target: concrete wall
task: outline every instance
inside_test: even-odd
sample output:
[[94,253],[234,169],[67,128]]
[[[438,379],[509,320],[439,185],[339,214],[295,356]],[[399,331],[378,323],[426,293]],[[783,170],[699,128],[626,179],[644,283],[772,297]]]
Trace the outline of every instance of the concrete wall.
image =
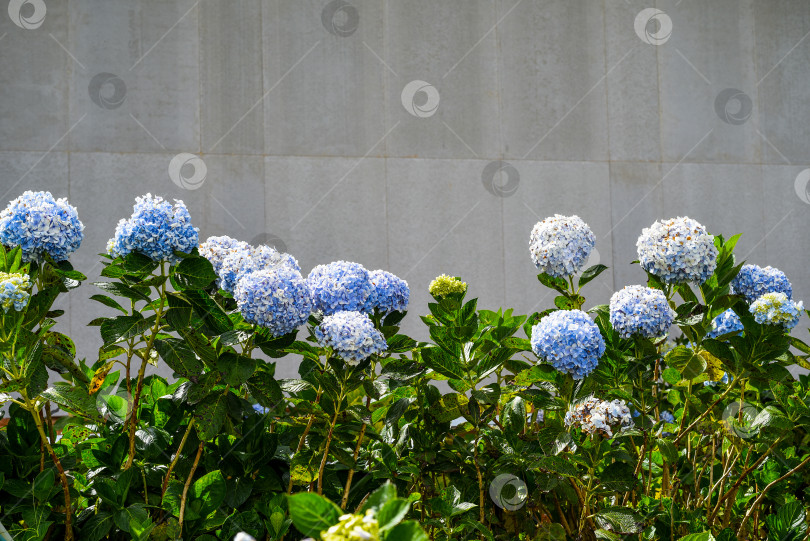
[[[405,330],[424,337],[418,314],[426,311],[427,283],[440,272],[464,276],[483,307],[511,306],[524,313],[550,306],[551,298],[537,282],[526,246],[533,223],[553,213],[580,214],[596,232],[598,260],[612,268],[588,288],[589,303],[606,302],[613,290],[644,279],[638,268],[630,266],[640,230],[658,218],[688,214],[719,234],[744,233],[737,252],[750,261],[780,267],[792,278],[797,297],[810,301],[810,200],[802,172],[810,166],[810,3],[805,0],[514,0],[126,0],[33,0],[0,13],[0,195],[3,203],[27,189],[47,189],[78,206],[87,237],[73,264],[92,278],[98,278],[98,258],[120,217],[128,216],[135,196],[148,192],[185,200],[203,237],[223,233],[249,241],[274,238],[298,258],[305,272],[318,263],[347,258],[406,277],[412,288],[412,308]],[[104,308],[88,299],[96,289],[89,283],[67,296],[61,328],[76,337],[82,355],[93,356],[99,344],[98,329],[84,326]],[[170,178],[169,165],[180,152],[200,156],[205,167],[191,163]],[[279,374],[292,374],[292,362],[281,361]]]

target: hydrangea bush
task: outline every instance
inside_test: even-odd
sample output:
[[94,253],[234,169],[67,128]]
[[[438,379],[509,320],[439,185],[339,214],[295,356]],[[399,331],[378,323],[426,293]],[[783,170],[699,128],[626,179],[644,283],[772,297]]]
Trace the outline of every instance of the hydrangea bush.
[[[7,405],[8,427],[0,431],[0,522],[14,539],[264,540],[381,541],[652,539],[805,539],[810,490],[810,377],[790,375],[791,364],[810,368],[810,346],[791,333],[806,312],[784,273],[735,261],[737,237],[714,236],[691,217],[662,220],[641,231],[637,243],[642,284],[623,284],[606,305],[586,306],[585,288],[608,268],[601,264],[584,268],[596,242],[594,233],[581,218],[556,215],[538,223],[532,231],[528,258],[511,264],[537,265],[539,286],[556,293],[544,311],[522,315],[479,307],[462,278],[442,275],[423,287],[433,300],[420,310],[425,339],[418,342],[399,330],[411,298],[409,284],[387,270],[368,271],[361,263],[341,261],[315,266],[305,278],[294,256],[219,235],[201,242],[186,206],[146,194],[116,229],[97,281],[80,289],[99,304],[99,316],[87,323],[99,331],[103,345],[92,359],[77,359],[73,340],[53,327],[63,312],[53,307],[57,298],[87,279],[66,260],[83,236],[76,209],[49,194],[27,192],[0,214],[0,400]],[[153,374],[154,365],[173,374],[169,379]]]

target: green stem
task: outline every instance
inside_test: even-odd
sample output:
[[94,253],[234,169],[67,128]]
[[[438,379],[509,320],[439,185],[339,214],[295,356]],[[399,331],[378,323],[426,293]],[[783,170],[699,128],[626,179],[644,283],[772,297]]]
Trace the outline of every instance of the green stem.
[[182,532],[184,517],[184,513],[188,490],[199,462],[204,446],[204,442],[200,441],[197,453],[186,481],[182,492],[180,510],[178,519],[179,525],[179,537],[182,537]]
[[320,465],[318,478],[317,489],[318,495],[322,495],[322,489],[325,467],[328,460],[329,450],[333,435],[334,428],[336,424],[339,412],[336,411],[329,428],[327,436],[323,458]]

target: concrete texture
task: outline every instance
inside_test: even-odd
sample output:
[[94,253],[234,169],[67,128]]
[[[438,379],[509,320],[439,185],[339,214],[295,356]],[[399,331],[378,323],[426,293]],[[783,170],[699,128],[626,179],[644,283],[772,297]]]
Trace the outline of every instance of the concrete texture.
[[[553,213],[580,214],[596,232],[598,260],[612,268],[584,290],[589,305],[607,301],[613,290],[645,279],[634,260],[637,234],[656,219],[687,214],[723,235],[743,232],[738,253],[752,262],[778,266],[792,279],[797,298],[810,302],[810,200],[794,179],[809,166],[810,89],[806,67],[810,61],[810,4],[805,0],[621,0],[235,0],[130,1],[70,0],[49,3],[41,27],[26,29],[0,13],[0,200],[7,201],[27,189],[48,189],[76,204],[86,227],[86,240],[72,262],[93,280],[98,279],[98,258],[119,219],[130,214],[135,196],[148,192],[185,200],[203,237],[221,234],[283,246],[298,258],[305,272],[317,264],[347,258],[406,277],[412,288],[412,309],[403,330],[423,339],[428,282],[439,273],[460,274],[485,309],[508,305],[523,313],[550,307],[552,299],[537,282],[527,249],[532,224]],[[80,354],[93,360],[100,342],[97,328],[85,324],[108,309],[88,299],[96,289],[89,282],[62,301],[69,311],[59,324],[75,337]],[[185,188],[169,179],[169,162],[181,151],[202,157],[206,178]],[[664,13],[634,27],[640,13],[653,6]],[[278,374],[293,375],[295,361],[281,363]],[[494,161],[501,174],[488,178],[483,173]],[[806,338],[807,319],[796,334]],[[661,35],[669,20],[672,35]]]

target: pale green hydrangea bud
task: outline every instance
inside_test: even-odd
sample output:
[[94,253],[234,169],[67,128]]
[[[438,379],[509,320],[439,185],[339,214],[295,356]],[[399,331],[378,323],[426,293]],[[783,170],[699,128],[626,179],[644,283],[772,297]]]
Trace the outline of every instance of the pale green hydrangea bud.
[[464,282],[454,277],[443,274],[434,279],[429,286],[429,291],[432,296],[437,299],[452,294],[465,293],[467,289],[467,283]]
[[347,514],[340,517],[339,523],[332,526],[326,531],[321,533],[321,541],[380,541],[380,536],[378,523],[372,510],[367,510],[365,515]]

